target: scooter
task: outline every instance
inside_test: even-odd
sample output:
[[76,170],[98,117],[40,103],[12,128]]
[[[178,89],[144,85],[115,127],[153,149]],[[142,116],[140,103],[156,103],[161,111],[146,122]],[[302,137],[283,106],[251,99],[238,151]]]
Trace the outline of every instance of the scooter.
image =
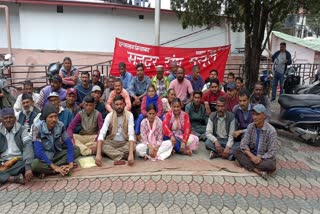
[[320,95],[306,94],[296,95],[286,94],[280,95],[280,96],[278,101],[281,107],[280,120],[270,122],[275,128],[282,129],[286,130],[294,134],[308,143],[314,145],[320,146]]
[[5,55],[3,60],[0,61],[0,109],[5,108],[12,108],[16,100],[16,99],[10,92],[9,87],[7,83],[7,79],[5,75],[4,76],[4,71],[10,68],[10,67],[13,63],[11,59],[11,55],[10,54],[6,54],[8,55]]

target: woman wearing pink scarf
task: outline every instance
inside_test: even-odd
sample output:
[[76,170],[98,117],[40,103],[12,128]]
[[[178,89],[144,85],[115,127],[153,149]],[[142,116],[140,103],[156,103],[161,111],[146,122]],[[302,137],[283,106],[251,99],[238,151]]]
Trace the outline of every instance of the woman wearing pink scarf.
[[155,104],[151,103],[147,108],[146,118],[142,120],[141,125],[141,143],[136,146],[136,150],[138,155],[145,158],[145,159],[149,159],[153,161],[160,160],[164,160],[170,156],[173,148],[172,143],[169,141],[163,142],[162,123],[161,119],[157,116],[157,112]]

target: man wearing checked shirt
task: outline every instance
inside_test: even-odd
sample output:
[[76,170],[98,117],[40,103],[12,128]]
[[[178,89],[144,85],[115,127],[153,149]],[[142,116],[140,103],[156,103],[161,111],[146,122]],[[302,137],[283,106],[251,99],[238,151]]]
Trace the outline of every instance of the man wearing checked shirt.
[[254,122],[248,125],[246,133],[241,141],[240,148],[236,149],[234,153],[234,156],[240,165],[247,169],[247,170],[255,172],[263,178],[266,179],[268,173],[273,173],[276,169],[276,154],[278,150],[277,132],[273,126],[266,122],[266,109],[263,104],[258,104],[253,107],[253,120]]

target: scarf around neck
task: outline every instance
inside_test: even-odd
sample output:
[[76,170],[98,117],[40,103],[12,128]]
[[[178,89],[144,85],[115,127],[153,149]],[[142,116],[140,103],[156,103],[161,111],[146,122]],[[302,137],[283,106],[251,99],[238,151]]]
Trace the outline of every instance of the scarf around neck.
[[158,95],[157,94],[153,97],[149,97],[147,94],[146,105],[146,109],[152,102],[156,107],[156,111],[158,111],[158,102],[157,104],[158,99]]

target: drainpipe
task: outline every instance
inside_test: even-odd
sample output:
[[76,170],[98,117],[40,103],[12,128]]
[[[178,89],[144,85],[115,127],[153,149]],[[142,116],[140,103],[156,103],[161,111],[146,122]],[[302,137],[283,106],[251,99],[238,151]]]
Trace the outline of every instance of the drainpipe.
[[7,39],[9,54],[12,56],[11,38],[10,27],[9,9],[8,6],[4,5],[0,5],[0,8],[3,8],[5,10],[6,22]]

